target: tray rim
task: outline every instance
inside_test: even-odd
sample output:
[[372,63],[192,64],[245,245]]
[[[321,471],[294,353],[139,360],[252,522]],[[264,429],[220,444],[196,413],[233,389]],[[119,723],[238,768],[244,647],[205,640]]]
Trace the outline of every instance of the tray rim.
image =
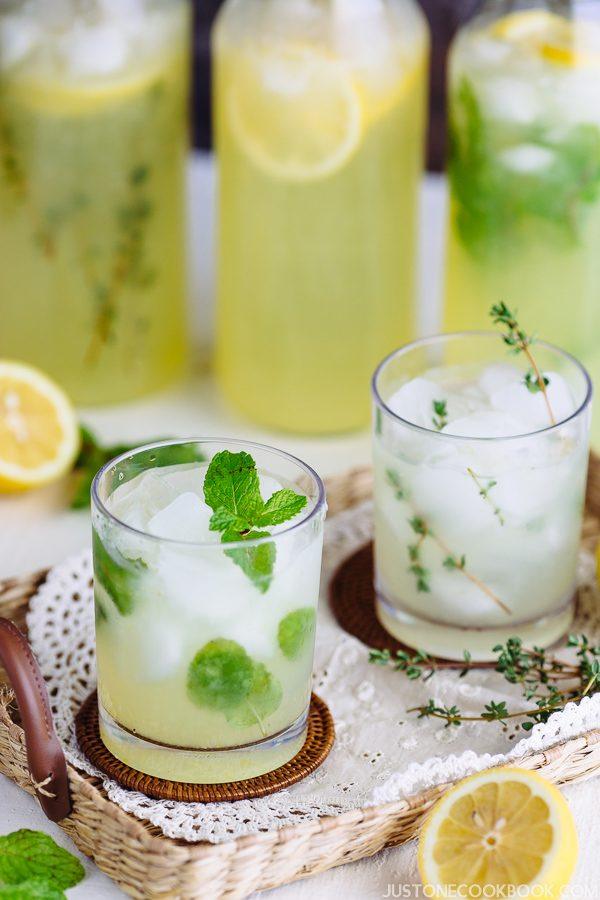
[[[59,825],[85,853],[130,896],[140,898],[167,896],[193,899],[200,888],[206,900],[241,900],[256,891],[271,889],[365,857],[415,838],[421,824],[434,802],[454,783],[450,780],[404,799],[361,808],[264,833],[243,836],[221,844],[193,843],[165,836],[151,824],[127,813],[110,800],[98,780],[67,764],[73,801],[73,813]],[[556,744],[546,750],[523,755],[512,764],[539,771],[557,785],[584,780],[600,773],[600,728]],[[24,733],[15,717],[14,694],[6,685],[0,687],[0,771],[32,795],[34,791],[27,765]],[[372,469],[364,465],[327,481],[330,516],[370,499],[372,484]],[[23,577],[0,580],[0,611],[23,629],[29,600],[48,574],[46,569]],[[588,484],[587,513],[600,520],[600,458],[591,454]],[[144,884],[140,883],[140,871],[144,871]]]

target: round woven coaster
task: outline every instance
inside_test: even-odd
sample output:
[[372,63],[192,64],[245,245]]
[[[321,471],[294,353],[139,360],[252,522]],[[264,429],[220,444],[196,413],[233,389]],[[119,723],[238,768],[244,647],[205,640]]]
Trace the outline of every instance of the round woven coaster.
[[[394,655],[398,650],[413,652],[417,649],[404,645],[386,631],[378,620],[375,609],[374,572],[373,544],[369,543],[344,560],[332,578],[329,590],[329,600],[332,611],[339,625],[348,633],[356,637],[370,649],[388,650]],[[433,657],[443,668],[463,668],[465,663]],[[495,662],[471,664],[478,668],[486,668],[495,667]]]
[[316,695],[312,693],[308,719],[308,734],[304,745],[299,753],[290,761],[276,770],[261,776],[237,782],[206,785],[168,781],[144,774],[126,765],[114,757],[105,746],[100,738],[97,696],[95,691],[85,701],[76,717],[76,731],[79,745],[90,761],[99,769],[127,789],[141,792],[154,799],[160,799],[202,803],[246,800],[265,796],[287,788],[308,776],[322,764],[332,749],[335,735],[333,719],[326,703]]

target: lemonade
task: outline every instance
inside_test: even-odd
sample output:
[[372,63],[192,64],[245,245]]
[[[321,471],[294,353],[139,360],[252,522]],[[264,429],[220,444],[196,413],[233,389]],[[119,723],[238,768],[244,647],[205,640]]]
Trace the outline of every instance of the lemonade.
[[98,476],[93,494],[94,558],[98,681],[101,733],[105,745],[119,759],[142,772],[177,781],[215,784],[261,775],[289,761],[301,748],[306,737],[321,562],[324,510],[323,486],[315,473],[294,458],[257,445],[202,441],[164,444],[138,450],[113,462]]
[[0,12],[0,354],[34,363],[57,379],[80,404],[104,403],[135,397],[165,384],[180,371],[184,352],[184,166],[187,147],[188,9],[185,0],[95,0],[89,3],[10,0]]
[[368,378],[378,358],[413,333],[417,195],[422,158],[428,46],[425,22],[409,0],[260,0],[256,3],[228,0],[214,31],[216,134],[220,171],[220,199],[217,362],[221,385],[228,399],[241,411],[258,422],[283,429],[308,432],[331,432],[360,427],[368,422]]
[[[594,379],[600,378],[600,253],[600,15],[598,4],[578,2],[564,5],[572,19],[564,18],[541,5],[498,18],[491,9],[466,28],[457,40],[451,57],[449,174],[451,194],[445,327],[451,331],[483,326],[490,304],[506,298],[532,321],[543,322],[545,335],[582,359]],[[597,417],[594,442],[600,441],[600,422]]]
[[375,408],[374,456],[377,617],[391,634],[409,645],[443,657],[459,659],[467,649],[475,660],[494,660],[493,647],[518,634],[526,646],[548,646],[564,635],[572,622],[576,567],[586,483],[591,387],[587,374],[574,359],[549,345],[536,344],[536,355],[547,382],[546,395],[527,386],[528,374],[520,358],[508,356],[496,334],[469,333],[423,340],[399,351],[382,364],[374,380]]

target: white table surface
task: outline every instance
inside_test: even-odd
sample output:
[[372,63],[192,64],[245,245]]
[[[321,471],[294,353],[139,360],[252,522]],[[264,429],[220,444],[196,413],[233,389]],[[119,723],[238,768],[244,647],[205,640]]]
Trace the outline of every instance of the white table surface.
[[[365,433],[327,439],[310,439],[278,434],[257,428],[240,419],[223,406],[209,375],[199,362],[186,384],[144,402],[82,413],[82,418],[107,441],[135,441],[162,435],[206,435],[237,436],[269,443],[292,451],[327,476],[369,461],[369,435]],[[0,498],[0,578],[50,565],[84,546],[89,540],[89,514],[67,511],[65,485],[59,485],[17,498]],[[419,897],[415,854],[415,842],[374,857],[268,893],[275,900],[326,900],[343,894],[345,900],[369,900],[387,896]],[[191,322],[197,345],[209,346],[212,336],[214,167],[210,156],[195,156],[190,170],[192,271]],[[444,188],[442,180],[433,178],[424,185],[422,210],[421,309],[421,330],[425,333],[436,331],[442,270]],[[577,820],[581,847],[579,865],[571,887],[571,896],[593,900],[600,897],[600,856],[595,849],[600,837],[600,818],[597,814],[600,781],[593,781],[564,790]],[[36,802],[7,779],[0,776],[0,835],[24,827],[44,830],[65,847],[74,850],[72,843],[57,827],[45,820]],[[88,875],[81,885],[68,893],[73,900],[107,900],[125,895],[89,861],[82,857]]]

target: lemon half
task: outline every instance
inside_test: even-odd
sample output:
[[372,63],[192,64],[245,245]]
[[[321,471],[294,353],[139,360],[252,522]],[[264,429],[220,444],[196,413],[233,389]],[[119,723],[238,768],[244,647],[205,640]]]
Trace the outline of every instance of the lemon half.
[[493,26],[492,31],[494,36],[521,46],[555,65],[571,68],[592,67],[600,67],[600,53],[597,49],[600,33],[597,27],[590,23],[580,23],[572,22],[556,14],[540,10],[530,10],[511,14],[502,18]]
[[79,448],[79,431],[76,415],[69,399],[61,389],[39,370],[18,362],[0,361],[0,493],[25,490],[54,481],[66,473],[72,465]]
[[419,868],[424,884],[431,889],[467,888],[492,886],[507,889],[527,886],[533,890],[532,895],[557,899],[572,877],[578,853],[577,835],[572,815],[565,799],[557,788],[535,772],[508,767],[484,771],[462,781],[441,798],[429,815],[420,838],[418,857]]
[[363,131],[363,115],[360,96],[348,69],[336,58],[312,47],[290,45],[280,48],[266,49],[238,60],[229,97],[229,110],[232,130],[242,151],[270,176],[288,180],[305,181],[326,177],[342,168],[360,145]]

